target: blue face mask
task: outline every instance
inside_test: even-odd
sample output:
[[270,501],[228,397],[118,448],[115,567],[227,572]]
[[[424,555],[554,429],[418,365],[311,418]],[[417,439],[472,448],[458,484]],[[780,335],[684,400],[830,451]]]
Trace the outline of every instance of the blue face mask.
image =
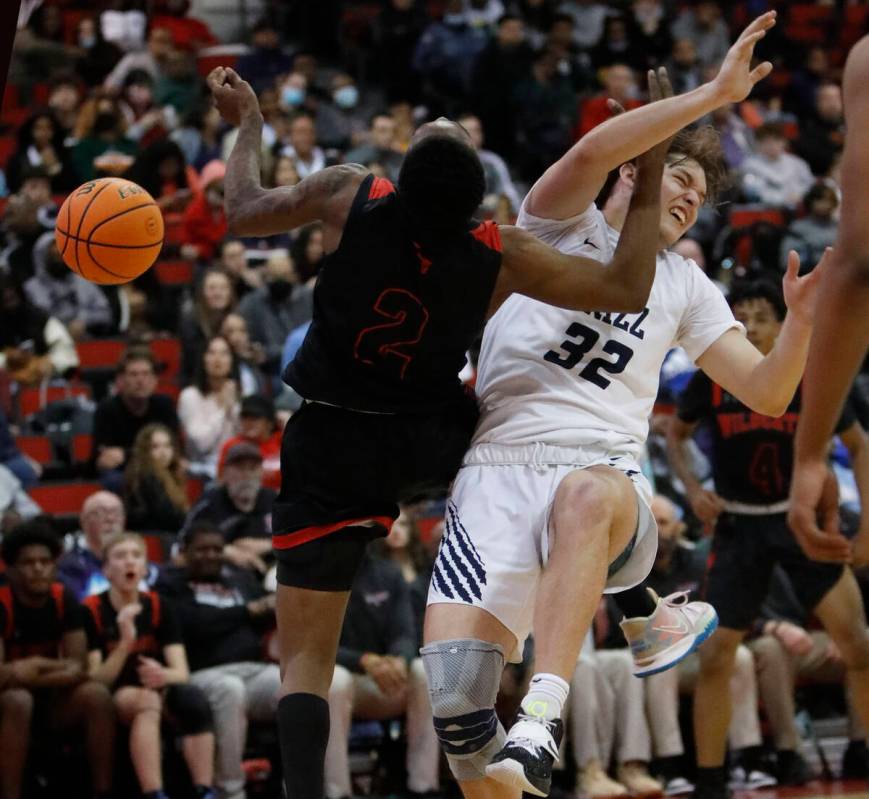
[[305,90],[294,86],[285,86],[282,90],[281,96],[284,104],[291,107],[300,105],[305,100]]
[[353,85],[349,85],[340,88],[333,93],[333,99],[337,106],[341,108],[348,109],[355,107],[359,99],[358,89]]

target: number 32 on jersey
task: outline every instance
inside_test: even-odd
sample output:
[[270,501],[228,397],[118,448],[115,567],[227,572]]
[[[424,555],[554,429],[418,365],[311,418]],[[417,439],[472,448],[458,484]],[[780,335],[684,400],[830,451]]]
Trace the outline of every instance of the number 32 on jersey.
[[[578,366],[598,342],[601,336],[598,331],[579,322],[573,322],[564,333],[570,337],[561,343],[559,352],[550,350],[544,354],[543,359],[570,371]],[[616,375],[622,373],[634,354],[634,350],[619,341],[609,340],[604,343],[602,351],[611,358],[597,357],[588,360],[579,372],[579,376],[604,390],[612,382],[603,374]],[[631,323],[623,313],[612,318],[610,314],[594,313],[597,319],[627,332],[639,339],[644,339],[644,333],[641,326],[649,312],[648,307]]]

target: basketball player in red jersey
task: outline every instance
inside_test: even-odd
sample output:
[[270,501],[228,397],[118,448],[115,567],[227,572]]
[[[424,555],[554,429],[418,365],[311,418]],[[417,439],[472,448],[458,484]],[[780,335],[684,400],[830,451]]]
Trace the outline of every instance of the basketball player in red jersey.
[[303,345],[282,376],[307,401],[286,427],[282,448],[282,488],[273,513],[273,544],[278,561],[278,620],[283,696],[277,708],[285,782],[289,799],[323,799],[323,763],[329,730],[327,696],[349,591],[368,540],[385,534],[398,514],[397,503],[444,493],[460,464],[477,420],[477,406],[457,379],[468,348],[489,316],[515,291],[568,309],[642,311],[653,279],[660,213],[659,200],[664,152],[659,148],[642,158],[639,179],[622,239],[609,264],[562,254],[520,229],[471,221],[484,193],[484,173],[466,131],[446,118],[422,126],[414,136],[395,186],[354,164],[325,168],[291,188],[263,189],[259,180],[262,118],[255,92],[232,69],[216,68],[207,80],[223,118],[240,130],[227,166],[225,190],[228,223],[236,235],[266,236],[320,220],[324,228],[325,256],[315,291],[313,320]]
[[833,259],[819,289],[818,310],[803,385],[803,408],[798,425],[795,443],[795,462],[790,498],[789,525],[807,556],[820,561],[851,562],[855,567],[869,565],[869,537],[859,535],[850,543],[838,530],[837,492],[827,465],[829,442],[849,388],[866,355],[869,344],[869,228],[866,223],[869,213],[869,153],[862,138],[869,129],[869,103],[865,92],[869,77],[869,37],[863,37],[851,50],[846,63],[843,80],[844,106],[848,129],[841,169],[842,193],[841,218]]

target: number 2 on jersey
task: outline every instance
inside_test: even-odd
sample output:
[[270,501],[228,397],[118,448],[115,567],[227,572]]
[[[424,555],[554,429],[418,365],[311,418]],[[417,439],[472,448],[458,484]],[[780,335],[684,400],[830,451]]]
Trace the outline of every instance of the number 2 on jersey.
[[373,310],[380,316],[385,317],[388,321],[365,328],[358,334],[354,348],[354,358],[371,366],[381,360],[391,364],[398,370],[400,379],[404,379],[406,370],[414,356],[404,350],[419,342],[429,319],[429,313],[423,304],[413,293],[403,289],[387,289],[382,292],[373,306]]
[[[577,366],[599,340],[600,334],[595,330],[575,321],[567,328],[566,333],[572,340],[564,340],[560,346],[562,353],[551,350],[544,355],[544,360],[570,370]],[[615,356],[614,362],[600,357],[590,359],[578,375],[605,390],[612,382],[600,373],[604,372],[614,375],[622,373],[633,356],[634,351],[618,341],[610,340],[603,345],[603,352]]]

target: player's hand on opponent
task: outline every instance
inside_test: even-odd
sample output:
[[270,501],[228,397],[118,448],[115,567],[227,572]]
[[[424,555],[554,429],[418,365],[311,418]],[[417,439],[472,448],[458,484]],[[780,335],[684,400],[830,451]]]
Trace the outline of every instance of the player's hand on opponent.
[[850,563],[852,558],[851,544],[839,529],[838,486],[835,476],[824,460],[807,460],[798,458],[793,470],[788,518],[789,526],[801,548],[808,558],[819,562]]
[[724,500],[714,492],[700,487],[688,493],[688,497],[693,513],[703,524],[704,535],[711,535],[718,517],[724,511]]
[[768,60],[751,69],[755,46],[776,23],[776,11],[770,11],[760,16],[747,26],[728,52],[717,75],[712,81],[712,85],[722,105],[731,102],[740,102],[748,96],[755,84],[771,73],[773,66]]
[[223,119],[231,125],[237,128],[241,123],[242,119],[252,114],[260,114],[259,100],[250,84],[242,79],[233,69],[226,67],[216,67],[209,74],[207,78],[207,84],[215,100],[215,104]]

